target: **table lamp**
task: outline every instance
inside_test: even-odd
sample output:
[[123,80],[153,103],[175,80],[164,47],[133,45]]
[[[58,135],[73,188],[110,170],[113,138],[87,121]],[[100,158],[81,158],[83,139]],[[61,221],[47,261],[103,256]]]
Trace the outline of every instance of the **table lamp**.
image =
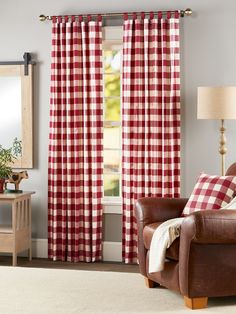
[[221,134],[220,139],[220,145],[219,152],[221,155],[221,171],[223,176],[225,173],[225,155],[227,151],[226,144],[224,121],[226,119],[236,119],[236,86],[232,86],[228,87],[198,87],[198,93],[197,116],[198,119],[217,119],[221,120],[221,124],[220,131]]

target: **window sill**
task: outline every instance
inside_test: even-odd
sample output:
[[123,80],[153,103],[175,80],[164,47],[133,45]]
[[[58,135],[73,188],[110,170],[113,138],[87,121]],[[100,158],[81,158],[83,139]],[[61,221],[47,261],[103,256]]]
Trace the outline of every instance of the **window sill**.
[[117,197],[113,197],[115,198],[103,198],[102,203],[104,205],[116,205],[114,206],[118,205],[116,206],[122,205],[122,199]]
[[122,200],[119,198],[115,199],[103,199],[103,203],[102,201],[103,207],[103,213],[106,214],[122,214]]

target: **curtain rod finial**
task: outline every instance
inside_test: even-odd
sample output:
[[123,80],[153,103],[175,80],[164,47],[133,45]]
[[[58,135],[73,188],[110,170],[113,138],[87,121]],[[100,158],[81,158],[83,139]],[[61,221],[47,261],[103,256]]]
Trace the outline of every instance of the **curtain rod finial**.
[[48,17],[42,14],[39,16],[39,20],[41,21],[45,21],[47,18]]
[[191,16],[192,14],[192,9],[188,8],[186,10],[185,8],[184,14],[187,16]]

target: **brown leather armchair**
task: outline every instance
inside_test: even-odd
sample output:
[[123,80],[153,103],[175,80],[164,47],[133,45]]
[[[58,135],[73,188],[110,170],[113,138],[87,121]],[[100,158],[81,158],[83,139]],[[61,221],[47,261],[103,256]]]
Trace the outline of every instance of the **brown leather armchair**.
[[[203,308],[207,306],[208,297],[227,296],[236,295],[236,210],[203,211],[193,213],[184,219],[181,228],[180,238],[177,238],[167,250],[166,257],[165,267],[163,271],[155,273],[148,273],[150,243],[154,232],[159,225],[166,220],[179,217],[188,199],[181,198],[177,199],[163,198],[151,198],[138,199],[136,206],[136,214],[138,229],[138,255],[140,272],[145,278],[146,284],[150,289],[157,285],[161,285],[178,292],[184,295],[185,305],[192,309]],[[226,175],[236,175],[236,162],[227,171]]]

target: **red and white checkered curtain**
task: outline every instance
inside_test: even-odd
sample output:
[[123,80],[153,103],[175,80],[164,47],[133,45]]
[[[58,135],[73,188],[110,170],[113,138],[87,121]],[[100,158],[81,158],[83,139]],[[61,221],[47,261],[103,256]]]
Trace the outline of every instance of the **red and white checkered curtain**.
[[163,18],[160,12],[156,18],[152,13],[147,19],[142,15],[139,19],[135,16],[130,19],[125,18],[124,22],[123,73],[123,154],[122,161],[123,177],[122,181],[123,195],[123,260],[127,263],[137,262],[137,235],[134,208],[136,200],[142,197],[156,196],[161,197],[179,197],[180,189],[180,67],[179,44],[179,15],[177,11],[172,17],[170,12]]
[[101,260],[102,228],[102,131],[103,124],[102,95],[103,86],[102,81],[102,26],[101,21],[91,21],[89,17],[84,22],[81,18],[77,18],[73,17],[54,17],[52,25],[52,50],[50,128],[49,159],[49,179],[48,183],[49,195],[48,233],[49,257],[54,260],[71,261],[75,262],[82,261],[88,262]]

